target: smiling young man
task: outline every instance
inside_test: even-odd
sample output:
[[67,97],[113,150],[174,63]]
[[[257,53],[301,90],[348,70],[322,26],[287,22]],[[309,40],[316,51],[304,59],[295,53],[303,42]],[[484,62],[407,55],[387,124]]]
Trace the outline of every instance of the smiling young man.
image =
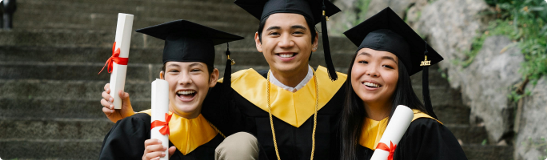
[[[320,66],[315,69],[308,65],[311,53],[317,50],[318,42],[318,34],[314,25],[341,10],[328,1],[313,0],[238,0],[234,2],[261,21],[254,38],[257,50],[262,53],[271,70],[257,71],[253,69],[242,70],[230,75],[231,87],[227,87],[227,80],[217,84],[209,93],[203,104],[202,115],[226,135],[241,132],[248,132],[257,138],[260,148],[260,159],[339,159],[338,121],[343,102],[344,92],[343,86],[347,75],[335,72],[330,60],[330,55],[326,54],[327,68]],[[224,140],[217,149],[217,156],[221,158],[226,154],[236,152],[231,149],[251,144],[243,144],[237,140],[229,141]],[[103,112],[112,120],[115,115],[123,115],[123,110],[111,110],[110,102],[103,100]],[[230,102],[218,101],[225,95],[230,95]],[[109,99],[109,95],[103,93],[104,99]]]

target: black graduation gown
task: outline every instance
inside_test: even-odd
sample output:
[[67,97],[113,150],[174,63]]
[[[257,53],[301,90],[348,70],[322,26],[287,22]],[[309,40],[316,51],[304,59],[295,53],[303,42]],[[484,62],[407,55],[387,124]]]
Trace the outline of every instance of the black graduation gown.
[[[433,119],[427,118],[419,118],[412,122],[400,141],[395,150],[394,156],[394,160],[467,160],[466,156],[457,140],[451,132],[443,125]],[[357,151],[359,160],[369,160],[371,157],[374,151],[366,147],[359,145]]]
[[[218,83],[209,93],[223,93],[220,95],[208,95],[202,110],[204,117],[217,127],[224,135],[228,136],[236,132],[242,131],[250,133],[257,137],[260,147],[260,160],[266,159],[273,160],[277,159],[273,142],[273,139],[268,112],[256,106],[236,91],[232,89],[227,92],[232,92],[232,102],[224,102],[218,101],[221,96],[226,95],[227,91],[220,91],[224,88],[222,83]],[[339,150],[338,122],[343,103],[345,86],[341,85],[337,90],[333,97],[318,112],[315,139],[315,146],[314,159],[319,160],[326,160],[339,159]],[[277,143],[281,159],[291,160],[310,159],[312,147],[312,136],[314,121],[313,115],[297,128],[281,120],[277,116],[272,116]],[[267,70],[258,72],[266,81]],[[253,90],[253,87],[246,87],[245,90]],[[315,104],[315,101],[311,100],[307,103]],[[345,81],[345,78],[339,78],[338,81]],[[212,102],[221,104],[206,104]],[[223,105],[226,103],[231,103],[231,105]],[[344,74],[338,73],[339,77]],[[315,74],[320,74],[318,70]],[[233,73],[232,79],[235,77]]]
[[[145,150],[144,143],[145,140],[150,139],[151,116],[145,113],[139,113],[123,119],[117,122],[111,129],[104,139],[99,159],[115,160],[126,159],[142,159]],[[223,137],[219,133],[212,140],[200,146],[185,156],[177,149],[170,159],[175,160],[214,160],[214,155],[216,147],[223,141]],[[169,146],[174,146],[170,141]]]

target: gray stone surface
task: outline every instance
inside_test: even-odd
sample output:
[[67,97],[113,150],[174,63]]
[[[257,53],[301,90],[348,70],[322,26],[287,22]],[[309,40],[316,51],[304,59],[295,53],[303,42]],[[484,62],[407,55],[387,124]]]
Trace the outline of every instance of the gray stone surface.
[[[470,49],[473,38],[478,35],[479,29],[486,27],[486,23],[480,20],[483,18],[478,14],[490,10],[483,0],[442,0],[440,1],[435,1],[423,8],[419,21],[417,21],[413,27],[417,29],[419,33],[427,38],[429,43],[438,53],[442,55],[445,60],[440,63],[442,69],[449,68],[455,72],[455,67],[452,61],[464,59],[464,52]],[[457,88],[457,84],[452,84],[453,87]],[[452,77],[451,72],[448,77]]]
[[531,95],[524,98],[524,102],[522,115],[521,115],[519,131],[516,138],[515,148],[515,159],[532,159],[547,158],[547,125],[545,124],[546,120],[547,110],[547,78],[543,76],[537,83],[537,85],[528,84],[526,88],[527,90],[531,91]]
[[472,117],[479,117],[484,120],[485,126],[489,133],[491,142],[496,142],[500,140],[504,134],[509,133],[512,122],[510,118],[513,108],[506,97],[510,92],[510,87],[521,80],[521,75],[517,71],[524,59],[520,53],[518,48],[511,48],[503,53],[499,53],[503,48],[512,43],[508,38],[502,37],[491,37],[486,40],[482,49],[475,58],[471,65],[466,68],[462,68],[460,64],[453,63],[454,61],[466,59],[464,52],[469,50],[474,37],[477,36],[477,32],[486,25],[483,21],[486,17],[481,17],[480,13],[490,10],[484,1],[460,0],[445,0],[443,1],[436,1],[427,6],[422,10],[420,20],[414,24],[417,29],[418,27],[421,34],[426,36],[434,49],[446,59],[440,63],[441,68],[448,70],[448,76],[452,87],[461,89],[465,103],[471,107],[471,119],[476,119]]

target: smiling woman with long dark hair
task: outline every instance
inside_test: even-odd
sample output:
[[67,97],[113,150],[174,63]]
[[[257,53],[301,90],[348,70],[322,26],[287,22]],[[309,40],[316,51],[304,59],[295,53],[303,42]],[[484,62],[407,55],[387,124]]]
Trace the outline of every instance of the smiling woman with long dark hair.
[[[348,81],[346,81],[346,96],[341,118],[341,160],[370,159],[379,142],[389,121],[398,105],[406,105],[414,111],[414,118],[397,146],[390,148],[394,159],[467,159],[461,147],[451,132],[437,120],[429,102],[429,96],[427,91],[424,96],[427,105],[423,105],[414,92],[411,83],[410,76],[422,70],[422,65],[435,64],[443,59],[428,45],[401,19],[388,7],[376,15],[344,33],[349,39],[359,47],[351,63],[348,73]],[[428,69],[423,70],[426,78]],[[427,83],[423,89],[428,90]]]

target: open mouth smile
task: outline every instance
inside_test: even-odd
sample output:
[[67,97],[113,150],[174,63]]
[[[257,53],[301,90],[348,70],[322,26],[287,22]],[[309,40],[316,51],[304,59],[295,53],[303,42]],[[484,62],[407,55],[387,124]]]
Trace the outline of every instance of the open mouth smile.
[[376,83],[370,82],[361,82],[361,84],[365,85],[367,87],[373,88],[377,88],[381,87],[381,85]]
[[192,101],[197,93],[197,91],[193,90],[180,90],[176,92],[177,97],[181,100],[181,101],[186,102]]

